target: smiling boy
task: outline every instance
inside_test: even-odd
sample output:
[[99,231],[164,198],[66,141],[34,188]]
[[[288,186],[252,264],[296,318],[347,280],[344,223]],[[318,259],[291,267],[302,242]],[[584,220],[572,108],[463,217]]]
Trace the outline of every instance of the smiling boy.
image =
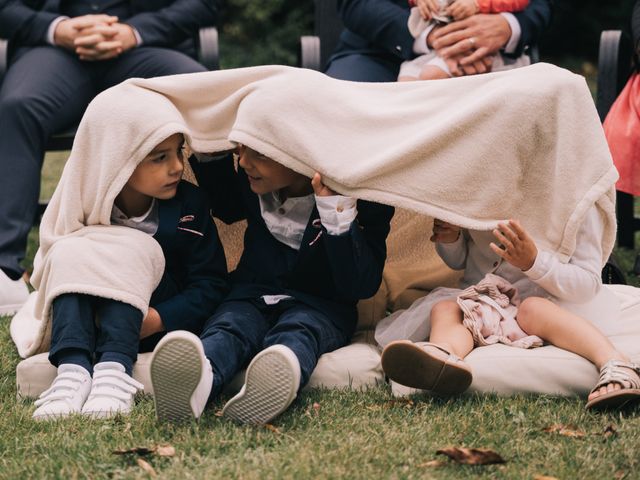
[[185,332],[171,332],[156,347],[150,368],[159,420],[180,420],[200,417],[209,398],[216,397],[237,372],[248,365],[243,388],[224,405],[223,416],[244,423],[267,423],[281,413],[293,402],[300,388],[306,384],[321,355],[346,345],[356,326],[358,300],[372,296],[380,285],[386,254],[386,239],[393,208],[336,194],[323,184],[321,176],[316,173],[312,180],[241,144],[237,172],[231,158],[217,159],[202,157],[193,165],[198,181],[209,193],[215,215],[228,223],[242,219],[247,220],[243,254],[232,278],[231,292],[206,324],[200,338]]

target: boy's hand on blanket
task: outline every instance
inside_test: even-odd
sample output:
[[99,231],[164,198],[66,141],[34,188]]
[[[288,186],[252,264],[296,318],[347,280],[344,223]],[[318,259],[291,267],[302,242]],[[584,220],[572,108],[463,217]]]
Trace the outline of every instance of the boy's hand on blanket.
[[439,11],[439,4],[437,0],[417,0],[417,7],[421,15],[424,20],[430,20],[433,14],[437,14]]
[[533,240],[517,220],[509,220],[508,223],[499,223],[498,228],[493,230],[494,235],[500,243],[500,247],[493,242],[489,245],[494,252],[512,265],[524,271],[529,270],[533,265],[537,256],[537,248]]
[[159,314],[157,310],[149,306],[148,312],[146,316],[143,320],[140,332],[140,338],[142,339],[154,334],[165,330],[164,325]]
[[430,241],[437,243],[451,243],[455,242],[458,238],[460,234],[461,229],[460,227],[443,221],[439,219],[434,219],[433,232],[432,236],[430,237]]
[[334,191],[325,186],[322,182],[322,177],[317,171],[312,178],[311,182],[315,195],[320,196],[332,196],[337,194]]
[[479,6],[476,0],[455,0],[452,4],[447,7],[446,12],[448,15],[454,18],[454,20],[461,20],[465,18],[469,17],[479,12]]

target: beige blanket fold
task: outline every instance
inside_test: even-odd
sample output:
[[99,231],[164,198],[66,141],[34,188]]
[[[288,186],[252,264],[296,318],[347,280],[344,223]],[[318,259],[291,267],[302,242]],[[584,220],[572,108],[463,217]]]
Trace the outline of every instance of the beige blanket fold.
[[[269,66],[145,79],[131,79],[96,96],[81,122],[70,158],[41,226],[41,243],[33,278],[40,295],[36,313],[42,319],[41,332],[45,332],[52,292],[58,294],[78,279],[73,271],[58,277],[53,245],[68,238],[98,236],[80,233],[88,226],[108,225],[112,202],[140,160],[158,143],[175,132],[184,132],[193,151],[221,152],[242,143],[307,176],[319,171],[330,188],[347,195],[409,209],[471,229],[491,229],[499,220],[518,218],[543,247],[567,261],[575,249],[576,233],[587,210],[596,202],[606,225],[603,243],[603,264],[612,248],[615,236],[614,185],[617,177],[590,93],[583,78],[551,65],[540,64],[512,71],[438,81],[378,84],[340,81],[314,71],[281,66]],[[149,297],[162,271],[162,252],[152,239],[142,239],[136,231],[114,233],[107,258],[90,250],[78,257],[84,266],[82,285],[112,285],[112,297],[141,306]],[[27,355],[45,347],[42,333],[27,351]],[[92,243],[83,241],[69,248],[79,251]],[[111,268],[118,280],[102,274]]]

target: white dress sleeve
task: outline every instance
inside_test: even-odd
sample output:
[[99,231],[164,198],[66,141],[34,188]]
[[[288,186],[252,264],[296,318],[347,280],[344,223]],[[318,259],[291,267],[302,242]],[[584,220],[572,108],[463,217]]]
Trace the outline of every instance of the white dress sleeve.
[[563,263],[552,253],[540,250],[532,268],[523,272],[534,282],[559,299],[577,303],[586,302],[595,296],[601,287],[602,249],[602,234],[604,227],[603,219],[595,205],[586,215],[584,221],[577,234],[576,248],[568,263]]
[[436,251],[445,263],[450,268],[454,270],[461,270],[465,268],[468,251],[468,235],[466,230],[461,230],[457,240],[451,243],[436,243]]

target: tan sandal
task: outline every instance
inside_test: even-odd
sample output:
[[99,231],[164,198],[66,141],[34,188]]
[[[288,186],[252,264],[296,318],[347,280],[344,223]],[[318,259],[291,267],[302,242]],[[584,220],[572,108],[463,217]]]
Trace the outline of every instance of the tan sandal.
[[413,342],[406,340],[393,341],[383,350],[381,362],[386,375],[392,380],[403,385],[424,390],[428,390],[441,395],[449,395],[462,393],[470,386],[472,379],[471,368],[459,357],[449,352],[445,349],[435,344],[427,342]]
[[[636,401],[640,399],[640,365],[632,363],[615,360],[609,360],[600,370],[600,375],[597,385],[590,391],[592,393],[602,387],[612,383],[617,383],[623,388],[602,394],[587,402],[586,409],[590,409],[599,410],[611,408],[618,408],[623,406],[630,402]],[[635,377],[626,369],[632,370],[636,373]]]

